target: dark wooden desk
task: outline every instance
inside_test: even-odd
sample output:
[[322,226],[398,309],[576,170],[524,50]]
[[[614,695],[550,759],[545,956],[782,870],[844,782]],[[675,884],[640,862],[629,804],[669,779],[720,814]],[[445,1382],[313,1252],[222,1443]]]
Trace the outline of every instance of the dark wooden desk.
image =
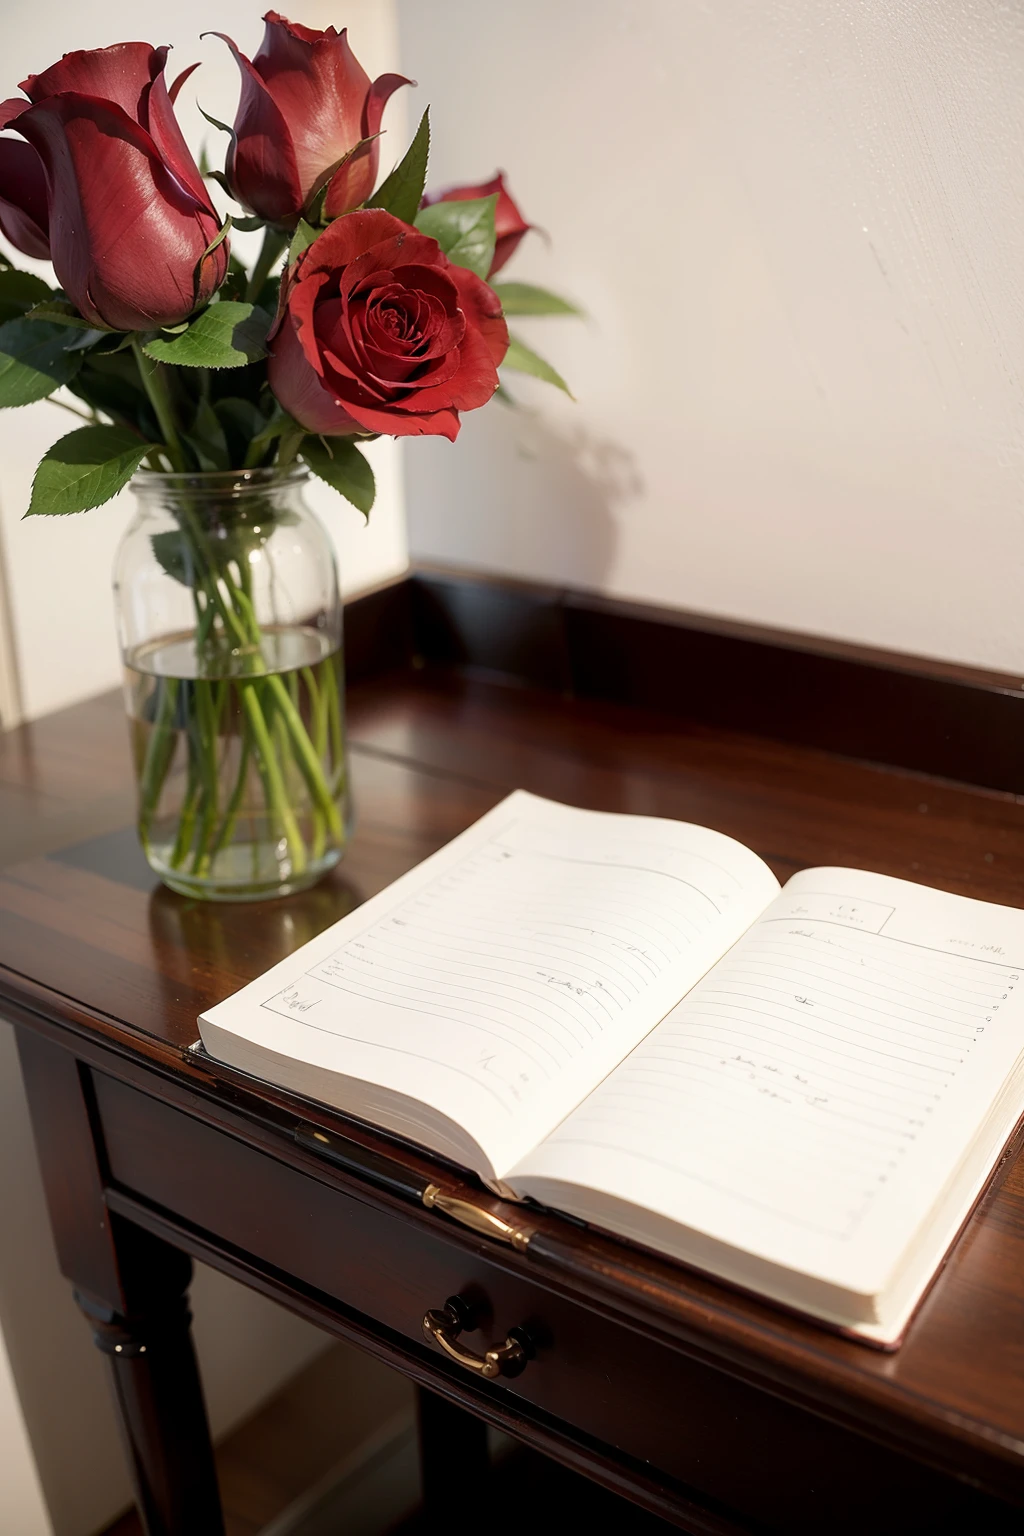
[[[129,827],[131,786],[120,699],[106,696],[0,739],[0,808],[7,867],[0,879],[0,1011],[16,1024],[59,1258],[111,1363],[143,1508],[153,1536],[208,1536],[219,1529],[215,1485],[184,1300],[192,1254],[377,1355],[427,1389],[696,1533],[1019,1532],[1024,1494],[1024,1164],[1010,1153],[896,1355],[879,1354],[553,1216],[540,1216],[537,1252],[525,1255],[461,1228],[416,1200],[425,1182],[460,1187],[449,1172],[324,1109],[313,1116],[341,1160],[318,1154],[295,1133],[310,1107],[195,1058],[196,1016],[449,839],[516,785],[590,807],[665,815],[710,824],[751,844],[783,878],[807,863],[852,863],[1017,905],[1024,901],[1024,808],[1010,798],[620,707],[465,680],[427,668],[358,683],[349,700],[359,824],[349,855],[334,878],[302,897],[262,906],[200,906],[160,889],[141,862]],[[492,1383],[475,1378],[425,1342],[421,1317],[456,1292],[473,1304],[483,1344],[524,1323],[538,1346],[522,1377]],[[472,1488],[468,1437],[453,1430],[430,1450],[434,1487]]]

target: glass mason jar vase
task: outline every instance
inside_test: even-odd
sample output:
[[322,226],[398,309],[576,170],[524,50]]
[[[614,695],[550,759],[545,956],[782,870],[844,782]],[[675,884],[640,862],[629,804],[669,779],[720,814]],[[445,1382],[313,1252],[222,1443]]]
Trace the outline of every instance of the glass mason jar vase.
[[349,798],[343,710],[342,617],[333,552],[325,530],[303,500],[304,469],[195,473],[140,473],[131,484],[139,504],[116,555],[114,582],[138,795],[138,835],[150,866],[170,888],[189,896],[218,900],[249,900],[284,895],[312,884],[342,857],[349,829]]

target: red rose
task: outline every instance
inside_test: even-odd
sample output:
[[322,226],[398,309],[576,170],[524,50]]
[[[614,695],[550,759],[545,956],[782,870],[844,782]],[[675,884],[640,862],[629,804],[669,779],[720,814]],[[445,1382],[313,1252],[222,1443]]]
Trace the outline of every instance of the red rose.
[[277,320],[271,334],[268,380],[281,405],[308,431],[326,435],[381,433],[396,436],[430,434],[456,439],[460,412],[485,405],[498,386],[497,368],[508,347],[508,335],[498,298],[476,274],[449,262],[437,243],[384,211],[365,210],[335,220],[285,274]]
[[93,325],[119,330],[147,330],[178,323],[211,297],[225,277],[229,253],[225,241],[203,261],[204,253],[221,225],[175,118],[163,73],[168,49],[137,42],[67,54],[48,70],[21,83],[32,104],[13,99],[0,105],[0,125],[15,128],[38,153],[46,180],[50,253],[59,283],[80,311]]
[[487,183],[473,185],[460,185],[424,197],[422,206],[443,202],[484,198],[497,193],[495,216],[496,241],[494,254],[488,275],[493,277],[511,258],[523,237],[533,226],[526,222],[504,184],[504,173],[500,172]]
[[0,139],[0,230],[13,246],[28,256],[39,259],[50,259],[48,231],[49,223],[45,177],[42,164],[36,152],[30,145],[16,140]]
[[323,212],[330,220],[362,203],[374,189],[378,168],[380,123],[387,100],[400,85],[412,83],[398,75],[385,75],[372,82],[349,48],[346,30],[315,30],[290,22],[271,10],[265,17],[265,37],[253,61],[248,60],[229,37],[218,33],[231,49],[242,73],[242,91],[234,126],[235,141],[228,155],[227,175],[234,197],[256,215],[275,225],[294,226],[311,197],[328,181]]

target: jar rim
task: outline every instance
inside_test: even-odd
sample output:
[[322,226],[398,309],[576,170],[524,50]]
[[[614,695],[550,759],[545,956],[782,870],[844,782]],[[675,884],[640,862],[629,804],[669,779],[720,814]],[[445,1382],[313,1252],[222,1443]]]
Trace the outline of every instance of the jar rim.
[[179,493],[184,491],[213,492],[219,495],[242,495],[249,491],[265,491],[303,484],[310,478],[306,465],[294,463],[282,469],[273,466],[262,468],[232,470],[164,472],[147,469],[140,470],[131,478],[130,487],[137,494]]

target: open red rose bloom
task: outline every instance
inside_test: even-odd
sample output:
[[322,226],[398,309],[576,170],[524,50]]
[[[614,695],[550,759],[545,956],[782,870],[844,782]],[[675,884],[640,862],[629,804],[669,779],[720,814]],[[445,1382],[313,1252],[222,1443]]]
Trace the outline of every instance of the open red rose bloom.
[[508,348],[508,333],[499,301],[489,286],[468,269],[451,264],[436,242],[382,210],[364,210],[337,220],[307,249],[285,276],[279,313],[270,341],[269,380],[280,403],[307,431],[325,434],[384,433],[396,436],[431,434],[454,439],[459,431],[459,412],[485,405],[498,387],[497,369]]

